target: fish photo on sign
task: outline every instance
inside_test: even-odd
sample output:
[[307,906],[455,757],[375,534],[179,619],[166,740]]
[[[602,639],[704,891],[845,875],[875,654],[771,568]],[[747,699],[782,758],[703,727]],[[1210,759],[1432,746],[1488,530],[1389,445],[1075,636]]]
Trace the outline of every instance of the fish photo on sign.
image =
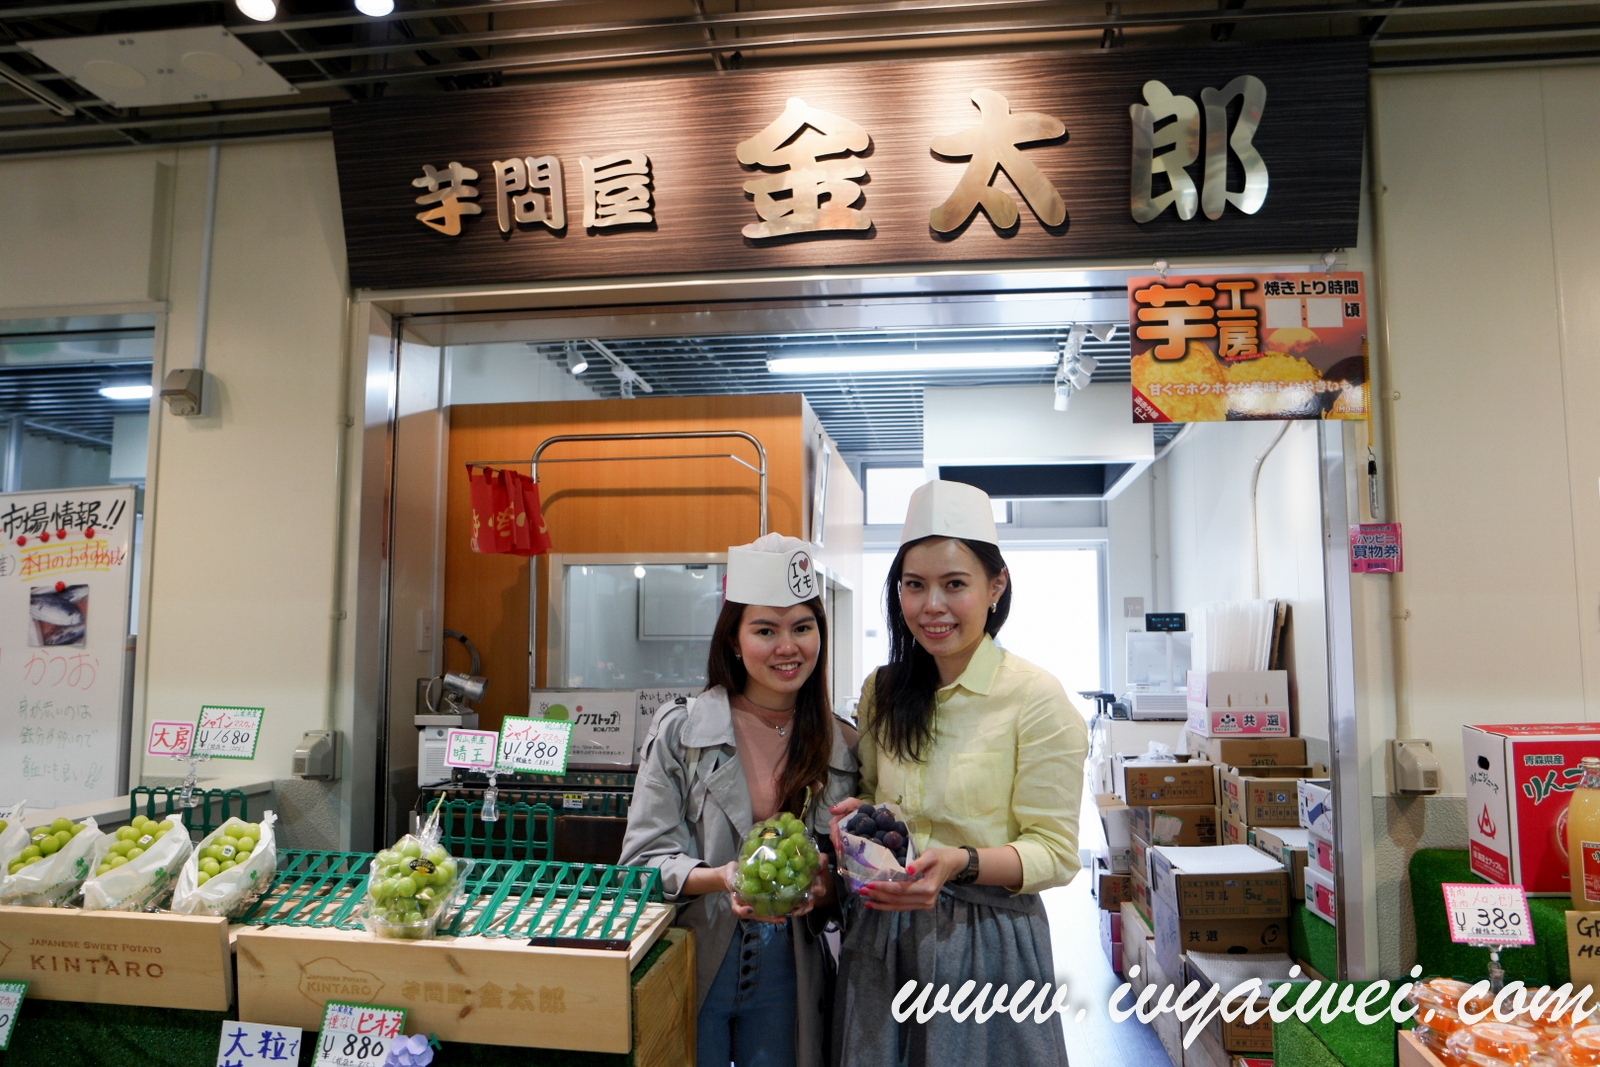
[[65,585],[59,583],[54,586],[31,586],[29,609],[30,616],[29,647],[80,646],[85,642],[89,588],[87,584]]

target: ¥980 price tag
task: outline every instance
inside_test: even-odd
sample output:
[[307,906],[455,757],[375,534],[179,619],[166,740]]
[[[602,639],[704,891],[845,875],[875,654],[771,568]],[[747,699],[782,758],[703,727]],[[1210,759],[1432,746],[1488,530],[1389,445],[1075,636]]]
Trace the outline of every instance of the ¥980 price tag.
[[1482,945],[1531,945],[1535,941],[1526,894],[1522,886],[1450,883],[1442,886],[1452,942]]
[[507,716],[503,719],[496,759],[496,770],[501,773],[520,772],[543,774],[565,774],[573,724],[567,721],[534,719],[526,717]]
[[7,1049],[29,982],[0,982],[0,1052]]
[[191,755],[228,759],[253,759],[264,712],[262,708],[252,708],[217,706],[203,706],[196,726]]
[[403,1037],[406,1010],[331,1001],[326,1003],[321,1032],[318,1037],[314,1067],[384,1067],[392,1042]]

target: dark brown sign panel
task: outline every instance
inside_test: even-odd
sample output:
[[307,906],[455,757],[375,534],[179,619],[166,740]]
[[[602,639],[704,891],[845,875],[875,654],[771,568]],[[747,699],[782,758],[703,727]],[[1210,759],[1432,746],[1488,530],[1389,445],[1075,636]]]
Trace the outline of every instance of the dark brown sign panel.
[[1356,243],[1367,81],[1364,43],[1278,43],[1169,50],[1116,50],[814,67],[392,99],[337,108],[334,128],[351,282],[357,289],[509,284],[543,279],[856,265],[1321,251]]

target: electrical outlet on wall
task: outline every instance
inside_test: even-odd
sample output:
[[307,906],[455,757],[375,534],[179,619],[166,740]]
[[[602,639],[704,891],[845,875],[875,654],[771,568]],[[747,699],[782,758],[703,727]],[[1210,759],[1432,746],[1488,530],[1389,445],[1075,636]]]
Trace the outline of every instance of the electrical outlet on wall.
[[1142,619],[1145,613],[1144,598],[1140,597],[1125,597],[1124,602],[1124,617],[1132,619]]

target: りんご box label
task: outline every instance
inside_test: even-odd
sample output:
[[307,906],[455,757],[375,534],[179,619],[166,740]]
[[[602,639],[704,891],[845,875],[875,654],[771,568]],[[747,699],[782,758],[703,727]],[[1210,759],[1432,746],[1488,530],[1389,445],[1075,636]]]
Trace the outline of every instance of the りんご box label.
[[1550,724],[1470,725],[1463,728],[1471,870],[1494,883],[1522,885],[1530,895],[1567,896],[1571,892],[1565,822],[1571,793],[1583,781],[1579,761],[1586,756],[1600,757],[1600,723]]

